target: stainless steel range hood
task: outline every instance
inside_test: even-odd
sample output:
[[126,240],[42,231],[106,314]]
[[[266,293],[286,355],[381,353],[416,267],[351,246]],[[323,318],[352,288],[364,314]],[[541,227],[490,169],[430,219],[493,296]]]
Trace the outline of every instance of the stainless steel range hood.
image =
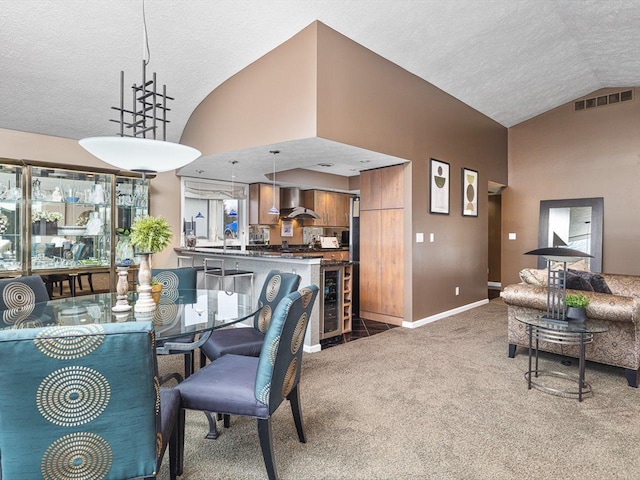
[[306,219],[304,218],[315,219],[320,218],[320,216],[315,212],[302,206],[301,195],[300,189],[297,187],[286,187],[280,188],[280,214],[281,218],[290,219]]

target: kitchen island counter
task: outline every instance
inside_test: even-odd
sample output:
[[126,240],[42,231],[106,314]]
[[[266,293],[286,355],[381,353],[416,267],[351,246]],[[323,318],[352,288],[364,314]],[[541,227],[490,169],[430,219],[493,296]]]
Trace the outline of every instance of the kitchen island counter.
[[[274,269],[283,272],[295,273],[301,276],[300,288],[311,284],[321,286],[321,274],[320,270],[323,257],[322,253],[310,256],[313,252],[301,255],[275,254],[277,252],[261,252],[219,249],[202,247],[193,249],[179,248],[174,249],[177,255],[184,256],[190,256],[194,258],[194,266],[201,267],[205,258],[211,258],[224,261],[224,269],[235,269],[253,272],[255,285],[253,295],[254,301],[257,301],[260,292],[269,271]],[[304,342],[304,351],[309,352],[320,351],[319,318],[319,297],[312,311]],[[205,288],[204,279],[200,276],[198,288]]]

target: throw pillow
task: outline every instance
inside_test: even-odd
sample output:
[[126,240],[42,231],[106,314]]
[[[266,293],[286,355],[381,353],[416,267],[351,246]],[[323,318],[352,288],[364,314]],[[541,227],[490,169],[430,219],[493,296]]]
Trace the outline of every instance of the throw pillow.
[[612,293],[605,280],[603,276],[597,273],[588,272],[576,270],[572,269],[567,270],[568,274],[570,272],[583,278],[589,282],[594,292],[612,294]]
[[527,284],[541,286],[547,286],[547,281],[548,273],[546,269],[541,269],[525,268],[519,272],[519,276],[522,282]]
[[587,291],[594,291],[594,290],[590,283],[580,275],[567,271],[566,274],[566,288],[569,289]]

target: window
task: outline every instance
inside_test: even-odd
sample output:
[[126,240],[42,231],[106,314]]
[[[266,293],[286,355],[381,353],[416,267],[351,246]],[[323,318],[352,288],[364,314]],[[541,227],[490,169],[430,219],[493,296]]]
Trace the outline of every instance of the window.
[[183,198],[182,214],[183,220],[183,235],[188,234],[192,229],[197,238],[197,246],[229,246],[244,247],[243,237],[246,230],[246,185],[234,184],[233,191],[231,183],[200,179],[188,178],[183,178],[182,184]]

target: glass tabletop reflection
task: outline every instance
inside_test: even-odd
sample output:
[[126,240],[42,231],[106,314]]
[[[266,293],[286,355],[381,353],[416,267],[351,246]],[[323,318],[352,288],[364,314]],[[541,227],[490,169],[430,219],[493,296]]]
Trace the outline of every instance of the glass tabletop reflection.
[[69,298],[56,299],[19,308],[2,311],[1,328],[36,328],[58,325],[82,325],[129,321],[152,321],[155,328],[156,340],[162,342],[190,335],[199,334],[241,322],[253,316],[257,310],[248,294],[235,293],[218,290],[171,290],[163,292],[153,312],[134,312],[136,293],[128,292],[128,302],[132,308],[127,312],[113,312],[112,307],[116,305],[117,297],[115,293],[92,294]]

